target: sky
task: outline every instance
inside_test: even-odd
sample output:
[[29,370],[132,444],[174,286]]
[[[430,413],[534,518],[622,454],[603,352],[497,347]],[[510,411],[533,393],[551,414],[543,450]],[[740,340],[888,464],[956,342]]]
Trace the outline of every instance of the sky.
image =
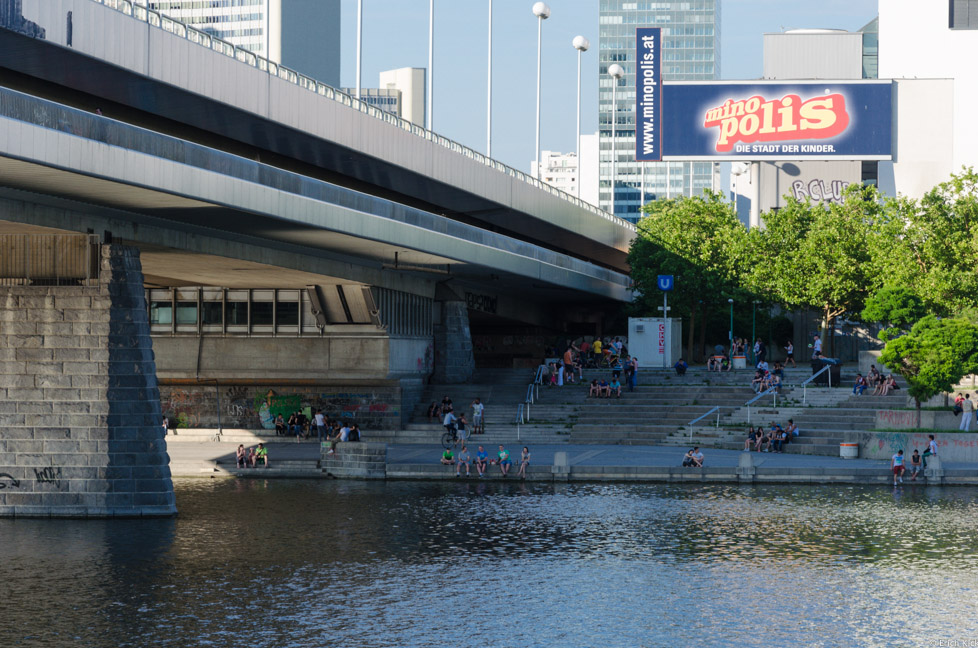
[[[486,150],[488,31],[488,0],[435,0],[435,21],[433,127],[436,132],[481,152]],[[543,23],[542,68],[541,149],[572,153],[575,149],[577,54],[571,43],[576,34],[590,39],[591,49],[582,58],[582,133],[594,133],[597,129],[598,0],[549,0],[552,16]],[[534,154],[536,91],[537,20],[531,12],[532,0],[493,0],[493,56],[492,157],[528,173]],[[762,75],[762,34],[796,28],[838,28],[855,31],[877,16],[877,0],[721,0],[721,75],[723,79],[752,79]],[[363,87],[377,87],[379,71],[403,67],[427,67],[428,0],[363,0]],[[342,57],[341,82],[344,87],[355,86],[357,0],[342,0]]]

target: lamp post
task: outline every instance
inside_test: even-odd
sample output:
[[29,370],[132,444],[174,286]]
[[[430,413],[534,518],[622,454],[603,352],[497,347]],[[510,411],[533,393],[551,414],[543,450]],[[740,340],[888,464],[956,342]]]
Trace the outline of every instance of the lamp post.
[[756,306],[759,302],[755,299],[752,303],[752,330],[751,345],[752,363],[756,365],[757,361],[756,356],[753,352],[753,344],[756,339]]
[[611,189],[611,198],[612,214],[615,214],[616,162],[617,102],[616,93],[618,81],[623,78],[625,73],[623,68],[617,64],[612,64],[608,69],[608,73],[612,78],[612,148]]
[[488,0],[488,59],[487,82],[487,143],[486,156],[491,158],[491,140],[492,124],[491,117],[492,95],[492,31],[493,19],[492,0]]
[[731,357],[732,355],[733,333],[733,305],[734,301],[733,298],[728,298],[728,301],[730,309],[730,323],[729,338],[731,346]]
[[536,163],[536,179],[541,178],[541,153],[540,140],[541,118],[541,70],[542,48],[542,21],[550,17],[551,11],[548,5],[543,2],[537,2],[532,6],[532,11],[538,20],[537,84],[536,89]]
[[426,126],[427,130],[431,131],[433,127],[433,62],[434,10],[434,0],[429,0],[429,28],[428,51],[427,90],[426,104],[427,112],[427,122]]
[[356,68],[355,97],[358,101],[361,97],[361,75],[362,53],[362,6],[363,0],[358,0],[357,5],[357,39]]
[[589,42],[585,37],[578,35],[573,39],[572,43],[578,54],[577,59],[577,120],[576,141],[577,171],[577,197],[580,198],[581,192],[581,152],[580,148],[581,128],[581,54],[589,49]]

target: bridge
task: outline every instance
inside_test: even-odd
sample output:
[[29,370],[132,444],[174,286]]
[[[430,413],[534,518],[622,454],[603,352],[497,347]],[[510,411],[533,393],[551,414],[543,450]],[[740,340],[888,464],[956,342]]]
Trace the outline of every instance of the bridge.
[[562,335],[597,332],[629,297],[626,254],[634,229],[630,224],[441,136],[377,110],[343,93],[124,0],[1,0],[0,10],[0,157],[0,296],[5,299],[0,331],[0,421],[9,427],[8,454],[22,463],[0,468],[28,492],[0,491],[0,512],[11,514],[168,514],[173,506],[165,465],[158,398],[173,424],[195,427],[269,427],[277,413],[321,408],[355,417],[366,427],[395,428],[411,412],[426,380],[466,381],[478,366],[536,365],[542,348]]

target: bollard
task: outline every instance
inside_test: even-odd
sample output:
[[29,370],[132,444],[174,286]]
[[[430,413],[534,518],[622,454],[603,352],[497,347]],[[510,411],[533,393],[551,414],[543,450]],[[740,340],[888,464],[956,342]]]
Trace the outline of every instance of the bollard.
[[568,481],[569,477],[570,469],[567,453],[566,451],[557,451],[554,456],[554,463],[552,469],[552,473],[554,481]]
[[940,457],[937,455],[933,455],[926,458],[927,466],[924,470],[924,475],[929,484],[933,482],[935,484],[942,484],[944,481],[945,474]]
[[737,476],[740,481],[753,481],[756,473],[756,469],[754,461],[754,454],[748,451],[740,452],[739,463],[737,470]]

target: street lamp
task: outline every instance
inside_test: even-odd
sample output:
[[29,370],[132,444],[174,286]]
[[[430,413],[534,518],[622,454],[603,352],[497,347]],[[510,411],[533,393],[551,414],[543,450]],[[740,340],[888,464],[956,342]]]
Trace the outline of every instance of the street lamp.
[[752,335],[750,344],[751,344],[752,363],[756,364],[757,360],[756,356],[753,352],[753,345],[756,338],[756,306],[759,302],[757,300],[753,300],[752,305]]
[[532,8],[532,12],[538,19],[538,45],[537,68],[536,107],[536,155],[537,179],[541,178],[541,153],[540,140],[541,118],[541,70],[542,48],[542,21],[550,17],[551,11],[548,5],[543,2],[536,2]]
[[356,69],[355,98],[359,100],[361,97],[361,73],[362,51],[362,8],[363,0],[358,0],[357,5],[357,38]]
[[587,51],[591,45],[585,37],[581,36],[575,36],[573,44],[577,52],[577,197],[581,198],[581,54]]
[[729,337],[731,345],[731,353],[732,355],[733,333],[733,304],[734,302],[733,298],[728,298],[728,302],[730,307],[730,324]]
[[428,107],[428,130],[430,130],[434,121],[435,69],[435,0],[428,0]]
[[611,180],[611,196],[612,214],[615,214],[616,164],[616,146],[617,106],[616,93],[618,81],[623,78],[625,73],[623,67],[617,64],[612,64],[608,69],[608,74],[613,78],[612,115],[612,157]]
[[488,0],[488,60],[487,83],[487,143],[486,156],[491,158],[491,135],[492,127],[491,116],[492,94],[492,29],[493,19],[492,0]]

